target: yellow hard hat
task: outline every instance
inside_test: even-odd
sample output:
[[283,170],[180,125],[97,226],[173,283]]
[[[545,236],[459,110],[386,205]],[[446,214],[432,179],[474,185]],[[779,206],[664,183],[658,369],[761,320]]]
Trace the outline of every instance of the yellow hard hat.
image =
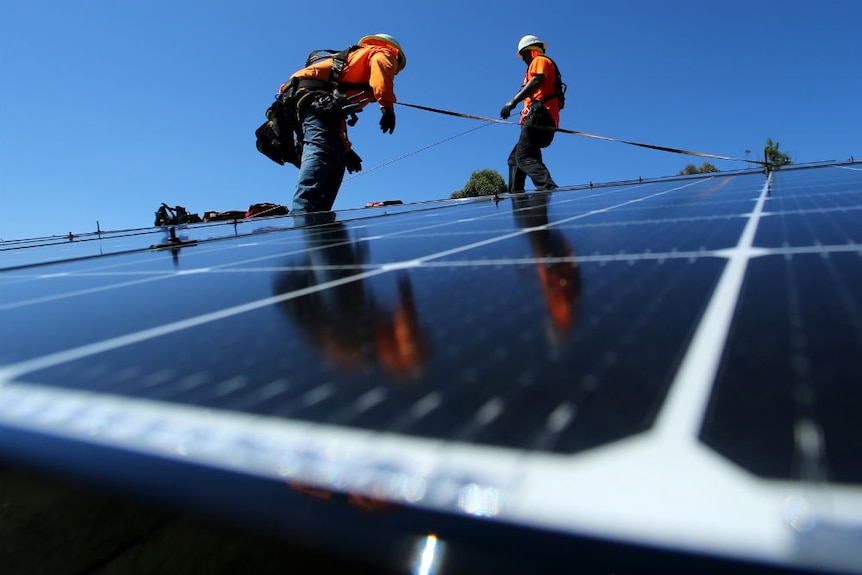
[[378,45],[382,44],[390,46],[396,49],[398,56],[399,71],[404,69],[406,66],[406,57],[400,44],[393,36],[383,33],[368,35],[361,38],[358,43],[360,46],[373,45]]

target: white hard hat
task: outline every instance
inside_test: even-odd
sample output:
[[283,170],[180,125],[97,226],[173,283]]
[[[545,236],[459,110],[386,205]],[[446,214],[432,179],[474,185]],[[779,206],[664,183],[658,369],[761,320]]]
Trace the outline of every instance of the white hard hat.
[[394,47],[398,52],[399,71],[403,69],[406,65],[406,57],[400,44],[393,36],[383,33],[368,35],[361,38],[358,43],[361,46],[377,44],[384,44]]
[[518,44],[518,52],[519,58],[521,51],[530,46],[540,46],[544,53],[547,49],[547,44],[540,39],[534,35],[527,35],[522,37]]

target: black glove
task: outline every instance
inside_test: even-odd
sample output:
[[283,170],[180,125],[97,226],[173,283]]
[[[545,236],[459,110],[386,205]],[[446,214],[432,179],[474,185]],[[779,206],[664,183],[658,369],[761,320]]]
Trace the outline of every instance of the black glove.
[[394,109],[391,107],[383,107],[382,110],[382,116],[380,120],[380,126],[383,133],[389,132],[390,134],[394,132],[396,120]]
[[346,152],[345,158],[346,164],[346,168],[349,173],[357,172],[362,170],[361,164],[362,160],[355,151],[351,149]]
[[517,105],[514,101],[508,101],[502,108],[499,116],[503,119],[508,119],[510,115],[511,110]]

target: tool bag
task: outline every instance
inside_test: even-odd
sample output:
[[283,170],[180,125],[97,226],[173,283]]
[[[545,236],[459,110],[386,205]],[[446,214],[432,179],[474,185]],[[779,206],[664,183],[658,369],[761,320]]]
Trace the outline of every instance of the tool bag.
[[197,214],[188,212],[186,208],[179,206],[170,207],[166,203],[162,203],[155,213],[155,226],[164,226],[177,225],[202,222],[201,217]]
[[266,111],[267,121],[255,130],[257,150],[280,165],[292,164],[299,168],[301,156],[298,139],[300,131],[295,115],[295,108],[293,100],[294,93],[278,94],[274,102]]
[[280,204],[266,203],[258,203],[250,205],[244,216],[245,218],[249,218],[269,216],[279,216],[288,214],[288,208],[285,206]]

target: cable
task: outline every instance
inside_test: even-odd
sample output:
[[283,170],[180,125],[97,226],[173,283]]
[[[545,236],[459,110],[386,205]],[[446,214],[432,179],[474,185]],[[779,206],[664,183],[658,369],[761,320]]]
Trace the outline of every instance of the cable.
[[[540,126],[536,127],[579,136],[608,141],[612,141],[625,144],[668,152],[724,160],[745,162],[765,167],[765,162],[745,159],[669,147],[642,143],[624,140],[573,130]],[[492,123],[519,125],[517,123],[505,120],[488,118],[413,104],[398,102],[399,105],[436,113],[458,117],[480,120]]]
[[488,123],[476,127],[449,137],[409,153],[385,162],[367,170],[361,171],[346,178],[345,181],[349,181],[355,178],[386,166],[436,146],[443,143],[485,127],[491,124],[490,120]]

